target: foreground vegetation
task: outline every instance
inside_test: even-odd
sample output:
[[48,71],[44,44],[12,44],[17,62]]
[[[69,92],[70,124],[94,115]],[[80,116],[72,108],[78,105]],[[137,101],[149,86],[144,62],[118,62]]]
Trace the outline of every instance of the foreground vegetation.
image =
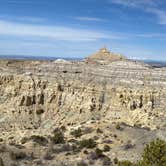
[[138,161],[137,163],[133,163],[129,161],[117,161],[117,158],[115,161],[117,165],[118,163],[118,166],[166,166],[166,142],[162,140],[158,139],[156,139],[146,146],[143,152],[142,156],[142,160]]

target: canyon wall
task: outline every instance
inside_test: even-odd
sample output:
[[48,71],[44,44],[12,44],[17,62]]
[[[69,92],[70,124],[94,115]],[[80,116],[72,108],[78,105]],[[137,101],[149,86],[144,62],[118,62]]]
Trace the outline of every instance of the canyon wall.
[[164,127],[166,118],[166,68],[152,68],[152,67],[139,62],[124,60],[122,61],[117,61],[106,65],[92,64],[84,62],[38,61],[3,61],[0,66],[0,130],[3,131],[38,129],[42,128],[48,130],[56,126],[63,124],[71,125],[74,124],[80,124],[90,120],[108,120],[114,122],[122,122],[134,126],[148,127],[152,129]]

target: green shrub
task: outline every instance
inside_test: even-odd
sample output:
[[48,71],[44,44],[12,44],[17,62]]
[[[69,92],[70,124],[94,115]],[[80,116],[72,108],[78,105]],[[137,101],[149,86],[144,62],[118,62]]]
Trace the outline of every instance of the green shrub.
[[83,134],[81,129],[79,127],[78,129],[71,132],[70,134],[72,135],[76,138],[81,137]]
[[166,166],[166,142],[162,141],[164,140],[157,139],[153,141],[145,147],[142,157],[143,159],[143,161],[142,161],[144,165],[149,165],[162,166]]
[[109,145],[104,145],[103,151],[106,152],[110,151],[110,149],[111,149]]
[[121,130],[121,127],[119,123],[117,123],[115,128],[118,130]]
[[113,159],[115,165],[119,164],[118,163],[118,159],[116,158]]
[[82,149],[83,148],[92,148],[96,147],[97,144],[96,143],[93,139],[83,139],[85,140],[81,140],[79,143],[79,147]]
[[118,163],[118,166],[134,166],[133,163],[127,160],[123,161],[119,161]]
[[[116,162],[118,161],[118,166],[166,166],[166,142],[162,141],[164,140],[157,139],[153,141],[147,145],[146,146],[143,152],[142,156],[142,160],[138,161],[136,164],[132,163],[129,161],[121,161],[116,160]],[[114,162],[115,164],[115,161]]]
[[97,148],[96,147],[95,151],[97,158],[101,158],[104,157],[103,151],[101,149]]
[[53,133],[54,135],[55,136],[51,137],[51,141],[55,144],[60,144],[65,143],[64,136],[64,135],[60,129],[58,128],[56,129],[55,129]]

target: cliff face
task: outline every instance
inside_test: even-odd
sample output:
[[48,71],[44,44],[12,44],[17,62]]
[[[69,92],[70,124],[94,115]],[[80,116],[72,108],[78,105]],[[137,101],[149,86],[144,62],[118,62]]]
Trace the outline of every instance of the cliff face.
[[43,128],[50,129],[53,125],[66,124],[78,124],[93,119],[106,119],[112,121],[124,122],[130,125],[141,125],[145,127],[149,127],[153,129],[164,126],[165,114],[165,103],[166,91],[165,87],[166,81],[166,69],[152,69],[145,65],[135,62],[124,62],[118,61],[105,66],[97,65],[91,65],[81,62],[66,63],[44,62],[27,62],[14,62],[5,67],[1,66],[0,89],[1,96],[0,99],[0,122],[1,130],[5,131],[8,130],[10,131],[18,129],[31,129]]
[[[0,158],[0,162],[6,165],[52,165],[56,163],[57,166],[67,165],[71,166],[75,166],[82,162],[97,166],[107,164],[112,165],[114,158],[136,161],[140,159],[141,154],[145,144],[156,138],[160,138],[165,140],[166,136],[166,114],[165,110],[166,106],[166,68],[160,68],[156,69],[142,63],[126,60],[115,61],[104,65],[103,64],[82,62],[66,62],[65,60],[49,61],[5,61],[0,61]],[[97,147],[90,149],[80,149],[80,141],[86,141],[90,138]],[[96,155],[96,148],[102,149],[103,153],[106,157],[102,158]],[[107,152],[103,151],[105,145],[111,150]],[[60,136],[60,143],[55,141],[58,136]]]

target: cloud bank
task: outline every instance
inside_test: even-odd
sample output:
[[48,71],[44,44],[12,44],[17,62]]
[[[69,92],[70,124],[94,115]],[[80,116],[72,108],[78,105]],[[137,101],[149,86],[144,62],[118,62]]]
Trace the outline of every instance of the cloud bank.
[[0,35],[4,35],[23,36],[37,37],[44,38],[48,38],[56,40],[75,41],[92,41],[101,39],[116,38],[118,37],[102,32],[87,30],[78,29],[69,27],[59,26],[40,25],[32,24],[27,24],[12,22],[8,21],[0,20]]

